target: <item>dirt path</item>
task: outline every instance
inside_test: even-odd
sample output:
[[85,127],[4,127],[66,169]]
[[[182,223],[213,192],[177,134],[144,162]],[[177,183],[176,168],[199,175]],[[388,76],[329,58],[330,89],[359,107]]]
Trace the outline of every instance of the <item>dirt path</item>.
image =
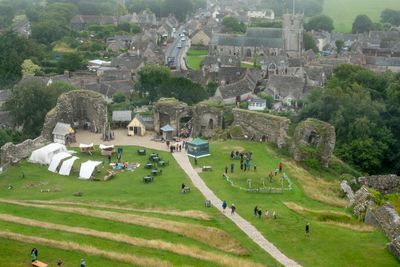
[[189,176],[193,183],[207,199],[211,201],[212,205],[218,209],[223,214],[231,220],[257,244],[279,262],[285,266],[300,266],[299,264],[286,256],[277,248],[270,242],[250,223],[239,215],[238,214],[230,215],[230,212],[224,213],[221,206],[222,202],[214,193],[214,192],[210,190],[192,166],[186,154],[184,153],[174,153],[173,155],[176,160],[181,167],[187,174]]

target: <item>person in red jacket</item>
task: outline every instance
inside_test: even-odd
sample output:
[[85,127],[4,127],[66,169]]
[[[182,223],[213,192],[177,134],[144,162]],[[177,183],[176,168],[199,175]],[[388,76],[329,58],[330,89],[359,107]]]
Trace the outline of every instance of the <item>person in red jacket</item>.
[[282,163],[279,163],[278,169],[279,167],[279,171],[281,174],[283,166]]

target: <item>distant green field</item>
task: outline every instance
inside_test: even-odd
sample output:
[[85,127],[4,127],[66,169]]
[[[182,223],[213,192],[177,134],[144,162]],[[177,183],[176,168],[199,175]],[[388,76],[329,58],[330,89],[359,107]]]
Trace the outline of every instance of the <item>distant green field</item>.
[[398,10],[400,10],[400,0],[325,0],[323,14],[330,16],[334,21],[335,31],[340,32],[351,32],[352,24],[357,15],[361,14],[365,14],[369,16],[374,22],[379,22],[381,13],[384,9],[388,8]]

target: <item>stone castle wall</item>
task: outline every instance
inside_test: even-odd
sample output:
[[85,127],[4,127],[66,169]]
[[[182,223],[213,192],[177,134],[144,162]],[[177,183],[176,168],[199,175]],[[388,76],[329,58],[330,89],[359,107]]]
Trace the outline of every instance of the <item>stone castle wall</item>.
[[213,136],[217,130],[222,129],[223,125],[223,111],[222,107],[217,107],[211,106],[205,103],[201,103],[193,107],[193,137],[201,136],[207,138],[209,138]]
[[361,185],[362,184],[372,188],[378,191],[382,194],[389,194],[396,193],[400,192],[400,176],[394,175],[372,175],[374,176],[370,176],[362,177],[358,178],[358,179]]
[[29,139],[19,144],[7,143],[1,147],[0,154],[1,155],[0,160],[0,166],[6,167],[10,164],[16,163],[25,158],[29,157],[32,152],[37,149],[48,144],[50,142],[41,136],[35,139]]
[[237,125],[241,127],[244,131],[244,133],[250,137],[254,136],[258,139],[263,135],[268,135],[268,141],[275,143],[279,146],[277,147],[282,147],[286,145],[288,137],[287,132],[289,126],[290,120],[284,117],[281,117],[264,113],[235,108],[231,111],[233,111],[234,119],[233,126]]

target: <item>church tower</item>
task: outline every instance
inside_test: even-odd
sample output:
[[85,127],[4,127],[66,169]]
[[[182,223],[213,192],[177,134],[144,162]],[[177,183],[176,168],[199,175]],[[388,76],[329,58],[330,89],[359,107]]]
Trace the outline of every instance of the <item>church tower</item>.
[[304,15],[300,14],[291,14],[283,14],[283,34],[284,50],[286,54],[292,57],[300,56],[302,53],[304,48],[303,39],[304,30],[303,25]]

